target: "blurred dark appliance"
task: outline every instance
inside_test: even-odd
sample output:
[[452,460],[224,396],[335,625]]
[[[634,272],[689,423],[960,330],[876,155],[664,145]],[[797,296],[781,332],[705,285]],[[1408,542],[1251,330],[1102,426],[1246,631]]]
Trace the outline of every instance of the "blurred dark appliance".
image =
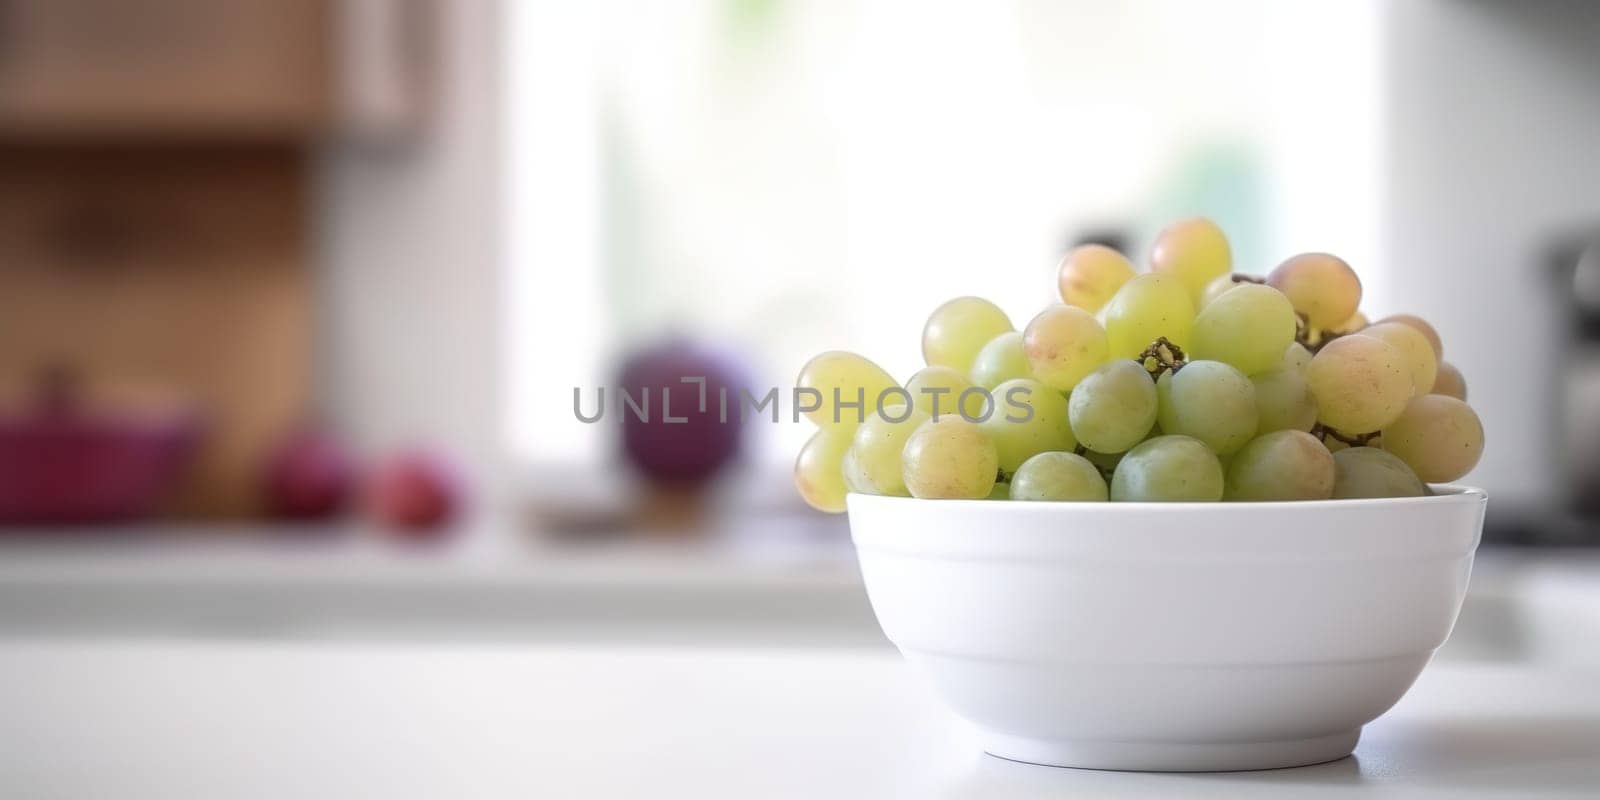
[[1553,416],[1552,444],[1558,454],[1563,477],[1561,511],[1563,520],[1536,535],[1537,541],[1561,544],[1600,544],[1600,228],[1564,238],[1550,250],[1549,258],[1564,329],[1555,375],[1559,412]]

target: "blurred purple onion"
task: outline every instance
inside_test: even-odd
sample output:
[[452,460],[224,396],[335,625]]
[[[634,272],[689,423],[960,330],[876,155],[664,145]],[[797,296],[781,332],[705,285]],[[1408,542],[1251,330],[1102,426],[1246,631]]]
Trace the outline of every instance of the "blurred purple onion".
[[[682,338],[671,338],[632,354],[624,363],[614,391],[626,392],[637,401],[648,393],[648,421],[641,420],[618,398],[607,398],[607,413],[622,415],[622,445],[625,458],[651,480],[669,484],[699,484],[709,480],[740,453],[743,429],[739,412],[743,392],[751,388],[744,366],[728,353]],[[685,380],[704,378],[704,408],[700,383]],[[666,422],[665,411],[674,419],[683,418],[683,422]],[[724,418],[722,397],[727,399]]]

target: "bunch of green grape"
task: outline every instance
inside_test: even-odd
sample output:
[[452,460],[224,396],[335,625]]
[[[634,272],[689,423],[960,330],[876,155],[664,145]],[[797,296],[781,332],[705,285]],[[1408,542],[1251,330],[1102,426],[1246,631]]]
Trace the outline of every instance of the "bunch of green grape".
[[[1060,302],[1048,305],[1019,332],[1001,309],[980,297],[957,297],[934,310],[922,332],[925,366],[902,385],[864,356],[834,351],[817,356],[804,366],[796,385],[824,395],[820,408],[807,412],[820,428],[799,454],[794,476],[801,495],[818,510],[842,512],[849,492],[935,499],[995,499],[1061,501],[1273,501],[1422,496],[1431,484],[1458,480],[1478,464],[1485,437],[1459,370],[1443,360],[1442,341],[1432,325],[1404,313],[1370,323],[1360,308],[1362,283],[1347,262],[1326,253],[1295,254],[1262,277],[1235,273],[1227,236],[1209,219],[1181,220],[1159,233],[1143,274],[1123,254],[1098,244],[1075,248],[1057,266]],[[840,415],[837,397],[870,399],[859,413]]]

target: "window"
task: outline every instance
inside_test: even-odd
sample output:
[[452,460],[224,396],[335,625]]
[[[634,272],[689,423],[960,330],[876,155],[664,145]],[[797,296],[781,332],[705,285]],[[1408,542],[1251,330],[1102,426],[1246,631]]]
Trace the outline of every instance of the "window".
[[[586,5],[535,0],[511,5],[509,56],[510,436],[520,456],[549,461],[596,460],[603,432],[573,419],[571,388],[603,383],[609,358],[666,330],[688,330],[742,352],[763,385],[787,386],[807,356],[830,347],[861,351],[903,378],[921,365],[917,334],[928,311],[949,296],[979,293],[1003,305],[1019,326],[1054,296],[1054,264],[1074,235],[1108,226],[1128,232],[1137,261],[1156,226],[1182,214],[1210,214],[1231,232],[1241,270],[1261,273],[1287,255],[1283,243],[1340,251],[1372,276],[1378,236],[1379,37],[1376,2],[1313,8],[1264,0],[1225,2],[938,4],[877,0],[849,4],[771,0],[698,0],[668,4],[615,0]],[[762,460],[786,463],[809,430],[802,424],[760,431],[755,450]]]

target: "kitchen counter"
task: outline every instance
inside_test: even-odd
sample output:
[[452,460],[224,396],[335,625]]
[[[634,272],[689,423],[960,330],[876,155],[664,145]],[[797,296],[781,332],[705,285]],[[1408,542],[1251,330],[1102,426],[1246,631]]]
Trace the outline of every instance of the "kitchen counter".
[[[371,537],[270,536],[259,530],[209,532],[155,531],[117,543],[0,544],[0,637],[36,635],[353,641],[397,640],[613,642],[754,647],[862,646],[888,650],[865,595],[853,552],[845,536],[767,535],[692,542],[628,541],[591,545],[522,543],[519,547],[438,549],[394,546]],[[1600,667],[1600,549],[1549,550],[1480,549],[1461,620],[1439,659]]]
[[946,714],[907,666],[882,649],[373,642],[106,639],[14,638],[0,645],[0,793],[7,797],[516,797],[527,798],[690,797],[696,798],[1011,797],[1594,797],[1600,794],[1600,668],[1486,664],[1434,664],[1393,711],[1368,727],[1354,757],[1313,767],[1235,774],[1135,774],[1048,768],[1005,761],[978,753],[962,724]]

